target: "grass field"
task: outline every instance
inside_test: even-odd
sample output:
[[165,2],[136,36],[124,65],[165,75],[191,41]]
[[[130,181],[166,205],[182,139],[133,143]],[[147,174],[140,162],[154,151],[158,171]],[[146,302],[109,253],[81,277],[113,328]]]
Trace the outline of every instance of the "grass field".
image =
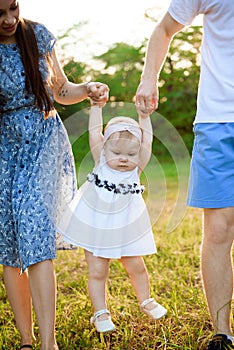
[[[58,287],[57,316],[57,340],[61,350],[86,349],[138,350],[167,349],[204,349],[212,334],[212,330],[203,293],[200,272],[201,214],[201,210],[187,209],[181,222],[172,232],[168,233],[167,227],[178,195],[178,181],[175,168],[170,165],[165,164],[162,171],[165,175],[167,192],[160,213],[153,225],[158,254],[144,258],[149,271],[152,295],[169,310],[167,316],[156,322],[149,319],[140,310],[127,275],[118,261],[112,261],[110,270],[108,288],[108,306],[117,329],[113,333],[99,336],[89,323],[92,309],[87,290],[87,268],[82,250],[72,251],[58,251],[58,258],[55,263]],[[6,297],[2,276],[2,270],[0,270],[0,281],[1,285],[0,296],[1,301],[0,306],[0,350],[13,350],[19,348],[19,335],[14,323],[13,316]],[[158,211],[156,194],[149,197],[147,203],[151,212]],[[35,331],[37,336],[38,330],[35,320]],[[146,179],[152,184],[153,179]],[[154,182],[157,188],[158,183]],[[39,349],[39,345],[34,349]]]

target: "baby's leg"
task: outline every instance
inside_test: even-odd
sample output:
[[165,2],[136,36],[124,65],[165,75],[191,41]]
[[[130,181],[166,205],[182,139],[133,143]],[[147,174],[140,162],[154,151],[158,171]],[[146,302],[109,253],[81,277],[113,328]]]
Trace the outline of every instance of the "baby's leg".
[[[95,257],[90,251],[85,250],[85,257],[88,265],[89,275],[88,285],[89,291],[89,295],[95,312],[107,308],[106,303],[106,281],[108,276],[109,266],[109,259],[99,257]],[[107,315],[103,314],[105,315],[100,316],[100,319],[105,319]]]
[[134,256],[132,257],[123,257],[122,256],[121,261],[124,267],[129,275],[130,279],[138,300],[140,304],[145,300],[149,298],[150,297],[150,293],[149,280],[148,274],[143,258],[139,256]]
[[150,289],[149,278],[148,274],[143,258],[139,256],[134,257],[122,257],[121,259],[122,263],[129,275],[135,292],[140,305],[141,306],[141,310],[149,316],[154,319],[158,319],[162,317],[166,314],[167,310],[161,305],[155,302],[154,298],[150,298]]

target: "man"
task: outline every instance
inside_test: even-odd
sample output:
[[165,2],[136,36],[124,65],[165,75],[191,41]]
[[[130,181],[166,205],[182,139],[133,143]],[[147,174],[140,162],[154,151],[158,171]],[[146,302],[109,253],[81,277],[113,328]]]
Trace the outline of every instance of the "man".
[[231,325],[231,303],[233,291],[233,274],[231,250],[234,236],[234,63],[234,4],[232,0],[172,0],[167,12],[153,32],[149,41],[141,80],[136,95],[136,105],[138,112],[145,117],[158,107],[158,92],[157,81],[172,38],[178,32],[191,23],[197,15],[203,14],[203,40],[201,52],[201,69],[197,103],[197,109],[194,124],[195,138],[192,159],[187,204],[194,207],[204,208],[204,228],[201,255],[201,266],[204,289],[214,329],[214,335],[206,350],[227,349],[234,349]]

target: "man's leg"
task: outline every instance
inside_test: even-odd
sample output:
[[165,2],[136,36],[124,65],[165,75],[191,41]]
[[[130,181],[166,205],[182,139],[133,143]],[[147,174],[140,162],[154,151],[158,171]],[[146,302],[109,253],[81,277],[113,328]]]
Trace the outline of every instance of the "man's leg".
[[233,272],[231,250],[234,237],[234,208],[226,208],[222,209],[204,209],[204,228],[201,257],[201,265],[203,281],[205,293],[213,324],[215,333],[220,333],[230,335],[232,335],[230,316],[231,308],[231,303],[233,292]]

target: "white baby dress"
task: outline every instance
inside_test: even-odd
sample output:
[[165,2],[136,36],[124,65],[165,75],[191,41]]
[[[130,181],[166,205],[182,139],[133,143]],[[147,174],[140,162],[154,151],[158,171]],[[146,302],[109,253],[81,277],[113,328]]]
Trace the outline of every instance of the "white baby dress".
[[112,169],[106,164],[104,156],[102,154],[99,166],[93,170],[93,174],[89,174],[88,179],[78,190],[73,200],[67,208],[58,226],[58,232],[64,236],[64,240],[92,252],[96,256],[107,258],[114,258],[118,259],[124,256],[138,256],[156,253],[156,249],[151,224],[146,205],[142,196],[142,187],[139,183],[138,167],[131,171],[123,172]]

